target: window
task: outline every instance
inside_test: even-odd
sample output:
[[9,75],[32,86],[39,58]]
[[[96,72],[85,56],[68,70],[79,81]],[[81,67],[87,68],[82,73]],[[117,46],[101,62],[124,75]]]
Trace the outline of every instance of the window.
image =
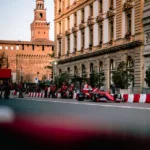
[[44,33],[45,35],[45,32]]
[[99,63],[99,72],[103,71],[103,62],[101,60]]
[[74,34],[74,51],[76,51],[77,45],[77,36],[78,35]]
[[19,46],[17,44],[16,49],[17,50],[19,50]]
[[85,34],[84,36],[84,29],[81,33],[81,40],[82,44],[80,45],[82,45],[82,49],[84,49],[84,42],[85,36],[84,38]]
[[70,67],[68,67],[67,70],[68,74],[70,74]]
[[114,0],[110,0],[110,7],[113,8],[114,2]]
[[41,12],[39,15],[39,18],[43,18],[43,14]]
[[75,12],[74,17],[74,23],[76,27],[77,24],[77,14]]
[[94,71],[93,63],[90,63],[90,73],[93,73]]
[[34,50],[34,45],[32,45],[32,50]]
[[74,75],[78,75],[78,70],[77,66],[74,66]]
[[24,45],[22,45],[22,50],[24,50]]
[[83,24],[84,21],[84,9],[82,9],[82,17],[81,18]]
[[59,33],[61,33],[61,22],[59,22]]
[[67,36],[67,54],[71,53],[70,52],[70,38],[71,37]]
[[84,65],[82,65],[82,77],[86,77],[86,69]]
[[110,40],[112,40],[114,36],[114,21],[110,21]]
[[99,28],[99,44],[102,45],[103,41],[103,25],[100,25]]
[[42,51],[44,51],[44,45],[42,45]]
[[127,32],[131,33],[131,14],[128,14],[127,17]]
[[59,70],[59,75],[63,74],[62,73],[62,70],[60,68]]
[[40,31],[38,31],[38,34],[40,34]]
[[8,46],[5,46],[5,49],[8,50]]
[[112,80],[113,72],[114,70],[115,72],[115,63],[113,59],[111,59],[110,62],[110,84],[114,83],[113,82]]
[[0,49],[2,49],[2,46],[0,46]]
[[14,49],[12,45],[11,48],[12,51]]
[[52,51],[54,51],[54,46],[52,46]]
[[67,18],[68,22],[67,20],[68,24],[68,31],[70,28],[70,17]]
[[59,41],[59,51],[58,55],[61,56],[61,38]]
[[93,5],[91,3],[90,8],[90,16],[93,16]]
[[93,29],[90,29],[89,35],[90,41],[90,46],[89,44],[90,47],[93,46]]
[[99,0],[99,13],[102,13],[103,11],[103,7],[102,4],[103,6],[102,0]]

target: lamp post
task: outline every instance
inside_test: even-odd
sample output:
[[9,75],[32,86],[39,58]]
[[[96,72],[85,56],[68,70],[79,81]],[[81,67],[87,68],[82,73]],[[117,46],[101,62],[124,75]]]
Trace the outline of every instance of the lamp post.
[[52,61],[51,63],[53,68],[52,69],[53,81],[55,80],[56,72],[56,67],[58,63],[57,61]]

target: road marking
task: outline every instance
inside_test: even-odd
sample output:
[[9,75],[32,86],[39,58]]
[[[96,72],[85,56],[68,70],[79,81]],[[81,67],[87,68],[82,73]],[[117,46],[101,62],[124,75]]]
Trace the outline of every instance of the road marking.
[[140,107],[126,106],[113,105],[109,104],[104,104],[106,105],[102,104],[87,102],[69,102],[57,100],[49,100],[51,101],[46,100],[42,100],[38,99],[39,100],[35,99],[21,99],[24,100],[31,100],[43,102],[43,101],[46,102],[61,103],[68,104],[83,105],[94,106],[103,107],[118,108],[132,109],[145,110],[150,110],[150,108]]

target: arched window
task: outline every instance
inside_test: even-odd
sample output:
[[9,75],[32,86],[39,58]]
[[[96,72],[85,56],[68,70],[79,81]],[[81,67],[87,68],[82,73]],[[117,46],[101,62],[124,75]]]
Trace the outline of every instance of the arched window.
[[86,77],[86,70],[85,65],[82,65],[82,77]]
[[62,70],[60,68],[59,70],[59,75],[63,74],[62,73]]
[[111,59],[110,62],[110,70],[114,70],[115,68],[115,63],[113,59]]
[[101,60],[99,63],[99,72],[103,71],[103,62]]
[[94,71],[93,63],[90,63],[90,73],[93,73]]
[[39,15],[39,18],[43,18],[43,14],[41,12]]
[[113,59],[111,59],[110,62],[110,84],[114,84],[113,83],[112,79],[113,71],[115,71],[115,63]]
[[74,75],[78,75],[78,70],[77,66],[74,66]]
[[129,88],[135,87],[134,86],[134,62],[131,56],[128,56],[127,59],[127,65],[128,75],[129,73],[131,77],[132,76],[133,79],[130,83],[130,87]]
[[68,74],[70,74],[70,67],[68,67],[67,70]]
[[132,68],[134,65],[134,64],[133,60],[131,56],[128,56],[127,59],[127,66],[128,68]]

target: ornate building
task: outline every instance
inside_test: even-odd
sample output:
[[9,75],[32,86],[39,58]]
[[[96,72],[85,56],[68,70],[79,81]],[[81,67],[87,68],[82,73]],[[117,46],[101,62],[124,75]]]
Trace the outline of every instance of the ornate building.
[[98,72],[103,71],[105,75],[106,80],[105,81],[106,88],[109,89],[112,82],[112,73],[122,60],[128,63],[128,68],[133,71],[134,78],[134,82],[132,83],[132,87],[138,88],[142,86],[144,81],[143,78],[143,71],[144,67],[143,58],[143,26],[141,21],[143,14],[143,0],[54,0],[55,6],[55,42],[56,48],[55,55],[57,58],[58,63],[57,70],[57,74],[62,72],[67,71],[74,75],[79,75],[81,78],[85,73],[89,77],[90,73],[94,70]]
[[144,61],[145,66],[144,64],[145,67],[144,72],[145,72],[150,64],[150,0],[145,0],[144,11],[143,20],[144,30],[145,36],[145,40],[144,44],[145,44],[144,53],[144,57],[145,63]]
[[40,80],[43,78],[51,78],[52,72],[44,68],[48,65],[50,65],[51,60],[53,59],[48,56],[48,54],[53,54],[54,46],[54,42],[49,40],[49,29],[50,25],[51,24],[46,21],[46,10],[44,7],[44,0],[36,0],[36,7],[34,11],[34,20],[32,24],[31,25],[31,41],[9,41],[1,40],[0,43],[0,53],[4,52],[6,57],[8,58],[8,65],[9,67],[12,71],[12,81],[14,82],[25,81],[30,82],[34,82],[36,77]]

